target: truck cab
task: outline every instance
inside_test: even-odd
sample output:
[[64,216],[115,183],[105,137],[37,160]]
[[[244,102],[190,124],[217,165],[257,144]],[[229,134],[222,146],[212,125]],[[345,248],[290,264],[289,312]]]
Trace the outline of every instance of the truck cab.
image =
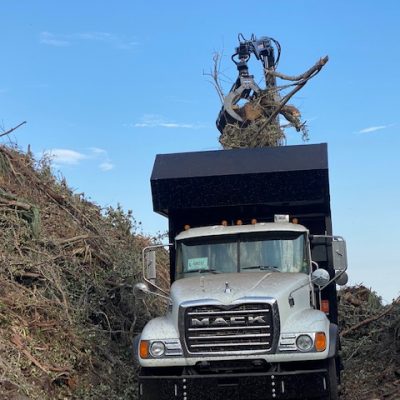
[[[170,224],[170,260],[171,286],[168,294],[155,285],[155,267],[154,246],[144,250],[144,276],[147,285],[139,284],[134,288],[138,297],[150,292],[163,297],[168,303],[167,314],[149,321],[134,343],[141,370],[139,378],[139,396],[143,400],[183,399],[239,399],[243,400],[274,399],[337,399],[340,365],[337,314],[336,283],[345,283],[347,265],[344,239],[316,229],[322,220],[325,229],[330,221],[329,194],[326,180],[314,180],[313,196],[323,194],[318,203],[310,194],[299,203],[299,194],[283,195],[285,201],[278,201],[276,193],[268,200],[277,171],[265,166],[265,156],[276,155],[275,149],[262,149],[262,156],[251,171],[243,171],[237,164],[227,177],[221,174],[227,162],[210,169],[208,163],[200,168],[202,173],[191,174],[189,169],[175,169],[176,159],[193,161],[193,152],[168,162],[156,162],[152,177],[154,209],[167,214]],[[228,157],[240,159],[257,155],[252,149],[212,152],[213,161]],[[302,171],[297,164],[295,169],[288,168],[291,160],[284,157],[286,182],[291,172]],[[246,193],[246,185],[259,174],[253,194]],[[306,159],[307,146],[294,146],[301,159]],[[186,176],[169,176],[168,167],[178,173]],[[216,183],[217,179],[220,189],[206,196]],[[288,210],[291,214],[270,214],[277,211]],[[233,193],[239,193],[240,199],[232,199]],[[312,170],[314,175],[321,177],[320,171]]]

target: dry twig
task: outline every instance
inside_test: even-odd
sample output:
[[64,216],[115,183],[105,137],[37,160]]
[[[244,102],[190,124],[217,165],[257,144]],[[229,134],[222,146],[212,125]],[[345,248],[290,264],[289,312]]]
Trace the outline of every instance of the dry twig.
[[6,131],[1,133],[0,136],[1,137],[5,136],[11,133],[23,125],[27,123],[27,121],[24,121],[22,122],[16,126]]

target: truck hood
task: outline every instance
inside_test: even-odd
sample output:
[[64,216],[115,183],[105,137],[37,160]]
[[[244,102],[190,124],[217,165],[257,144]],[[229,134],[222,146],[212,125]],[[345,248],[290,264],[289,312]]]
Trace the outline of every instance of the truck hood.
[[171,297],[174,304],[178,305],[187,301],[214,300],[218,303],[226,305],[230,304],[236,300],[246,297],[272,297],[278,300],[278,302],[283,300],[287,301],[289,294],[294,290],[301,287],[309,282],[309,276],[303,273],[258,272],[244,272],[246,273],[213,274],[204,274],[200,276],[185,278],[174,282],[171,288]]

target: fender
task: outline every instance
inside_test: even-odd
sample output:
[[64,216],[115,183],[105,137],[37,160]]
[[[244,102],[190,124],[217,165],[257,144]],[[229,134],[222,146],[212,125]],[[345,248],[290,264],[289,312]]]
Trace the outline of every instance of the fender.
[[338,325],[331,323],[329,329],[329,347],[328,358],[331,358],[337,356],[339,343],[338,330]]

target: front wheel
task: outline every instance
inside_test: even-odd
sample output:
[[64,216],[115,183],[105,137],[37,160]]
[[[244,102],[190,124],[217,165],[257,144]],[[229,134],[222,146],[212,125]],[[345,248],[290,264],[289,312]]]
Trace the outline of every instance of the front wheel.
[[329,377],[330,393],[330,400],[338,400],[339,396],[338,395],[338,380],[337,376],[336,359],[337,358],[333,357],[328,361],[328,373]]
[[321,400],[337,400],[339,399],[338,390],[338,382],[336,364],[336,359],[337,358],[333,357],[327,360],[328,377],[329,391],[329,392],[328,396],[322,398]]

